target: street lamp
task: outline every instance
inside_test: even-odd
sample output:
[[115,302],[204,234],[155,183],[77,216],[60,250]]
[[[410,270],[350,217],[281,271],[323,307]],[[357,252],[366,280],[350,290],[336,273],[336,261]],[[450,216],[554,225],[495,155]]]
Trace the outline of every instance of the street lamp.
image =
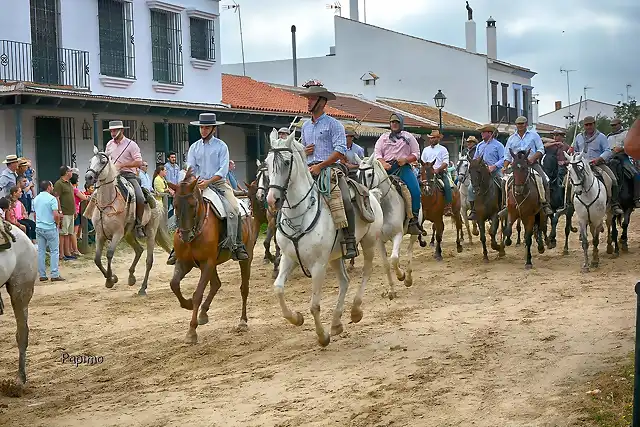
[[434,100],[435,104],[439,111],[439,129],[441,134],[443,133],[442,114],[442,109],[444,108],[446,100],[447,99],[440,89],[439,89],[437,93],[434,97]]

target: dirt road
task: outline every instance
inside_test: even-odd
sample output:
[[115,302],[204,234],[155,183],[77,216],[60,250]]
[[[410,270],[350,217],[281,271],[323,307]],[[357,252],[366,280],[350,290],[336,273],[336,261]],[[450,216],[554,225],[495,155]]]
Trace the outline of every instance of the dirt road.
[[[601,246],[601,269],[586,275],[580,273],[581,254],[576,234],[571,237],[571,255],[562,257],[558,248],[533,257],[534,270],[524,271],[524,247],[511,247],[502,261],[493,252],[490,264],[483,264],[478,238],[457,255],[448,223],[442,263],[435,263],[431,248],[417,248],[413,288],[398,287],[398,299],[390,301],[381,297],[386,287],[379,261],[365,296],[363,321],[350,325],[348,314],[356,286],[350,286],[345,313],[345,332],[324,349],[317,346],[309,309],[310,283],[297,269],[285,290],[288,303],[305,315],[305,323],[300,329],[284,321],[272,290],[270,267],[262,265],[262,246],[258,242],[249,299],[249,332],[234,332],[240,316],[239,268],[229,263],[220,269],[223,285],[209,311],[210,323],[198,328],[199,342],[195,347],[183,343],[191,313],[180,308],[168,285],[172,269],[164,264],[167,256],[158,252],[146,298],[134,296],[136,289],[120,284],[109,291],[90,258],[62,266],[67,283],[38,285],[30,309],[31,332],[27,366],[29,385],[23,398],[0,397],[0,425],[21,426],[262,426],[564,426],[573,423],[572,395],[584,394],[584,377],[603,367],[609,357],[626,354],[632,347],[640,229],[630,231],[630,252],[613,261]],[[0,378],[14,378],[17,367],[14,320],[10,307],[0,321]],[[330,274],[321,310],[327,328],[337,296],[337,282]],[[75,366],[69,359],[62,361],[64,354],[100,356],[101,364]],[[116,272],[123,281],[131,258],[122,251],[116,255]],[[198,277],[192,273],[183,283],[183,292],[191,293]],[[360,280],[360,259],[352,275],[352,283]]]

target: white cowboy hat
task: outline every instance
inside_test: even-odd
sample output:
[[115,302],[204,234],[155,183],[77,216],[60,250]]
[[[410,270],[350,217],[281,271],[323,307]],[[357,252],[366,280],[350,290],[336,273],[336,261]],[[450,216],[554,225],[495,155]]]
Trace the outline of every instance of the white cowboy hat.
[[7,155],[5,159],[5,160],[2,161],[3,164],[10,164],[19,162],[19,158],[15,155]]
[[109,121],[109,125],[108,129],[104,129],[103,131],[109,131],[119,129],[126,129],[130,128],[128,127],[123,126],[123,122],[120,120],[116,120],[112,121]]

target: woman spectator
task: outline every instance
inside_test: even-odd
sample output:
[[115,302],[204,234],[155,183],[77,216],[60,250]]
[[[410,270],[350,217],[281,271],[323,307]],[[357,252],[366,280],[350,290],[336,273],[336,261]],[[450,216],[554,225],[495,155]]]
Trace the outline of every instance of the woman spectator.
[[6,220],[20,228],[32,241],[35,245],[36,238],[35,233],[35,223],[33,220],[29,219],[25,208],[21,201],[19,200],[22,195],[22,188],[15,186],[9,190],[9,208],[6,213]]
[[[154,172],[152,181],[153,183],[154,196],[156,200],[162,203],[163,201],[163,196],[173,196],[174,192],[173,190],[169,188],[166,179],[167,171],[164,165],[158,165]],[[168,209],[168,206],[163,206],[167,209]]]
[[80,207],[81,202],[89,198],[78,188],[78,176],[75,172],[69,180],[73,187],[74,195],[75,208],[74,225],[74,232],[71,239],[72,243],[72,255],[76,256],[80,256],[81,254],[78,249],[77,241],[79,236],[81,220]]

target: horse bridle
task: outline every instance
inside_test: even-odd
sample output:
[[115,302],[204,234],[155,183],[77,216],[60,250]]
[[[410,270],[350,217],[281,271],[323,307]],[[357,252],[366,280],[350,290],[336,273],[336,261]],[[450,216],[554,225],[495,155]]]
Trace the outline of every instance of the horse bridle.
[[103,184],[98,186],[98,181],[100,176],[105,169],[109,163],[109,157],[103,152],[97,152],[93,157],[99,156],[100,160],[99,164],[100,163],[102,167],[97,171],[92,168],[88,168],[87,172],[92,172],[95,177],[94,189],[96,190],[103,185],[108,184],[114,182],[116,178],[108,182],[101,183]]
[[[524,190],[527,186],[528,182],[530,181],[532,168],[528,164],[524,165],[517,164],[518,169],[522,167],[526,168],[526,175],[523,184],[519,185],[515,184],[515,172],[512,173],[514,174],[513,181],[513,194],[516,196],[520,196],[524,195]],[[524,198],[526,199],[530,193],[529,191]]]
[[[578,179],[581,181],[575,182],[573,181],[573,177],[569,173],[569,179],[574,189],[574,194],[578,195],[582,194],[583,189],[588,192],[593,186],[595,183],[596,177],[592,175],[592,180],[589,188],[585,190],[584,187],[586,176],[586,172],[582,160],[576,162],[570,162],[572,169],[574,169]],[[579,185],[581,189],[580,193],[576,192],[575,187]]]
[[[468,167],[466,173],[461,173],[460,170],[461,166],[464,164],[465,160],[461,158],[461,161],[460,159],[456,168],[456,174],[458,178],[458,182],[463,185],[465,182],[469,177],[469,169]],[[468,160],[466,164],[469,164]]]
[[[266,199],[266,194],[269,188],[268,184],[269,182],[268,175],[266,174],[267,170],[267,166],[263,164],[258,170],[256,174],[256,183],[257,185],[256,190],[262,190],[264,195],[264,199]],[[266,184],[266,188],[263,183],[261,185],[261,181],[264,181]],[[263,202],[266,200],[261,200],[259,201]]]
[[204,213],[199,215],[198,213],[201,203],[202,195],[198,198],[195,191],[200,191],[197,185],[192,193],[179,195],[174,193],[174,201],[178,201],[182,210],[185,206],[190,198],[194,198],[196,202],[195,211],[195,220],[193,225],[188,229],[182,228],[176,212],[176,216],[179,234],[182,241],[186,243],[192,242],[200,233],[208,212],[205,205]]
[[[359,167],[356,175],[357,177],[357,182],[358,182],[366,187],[370,190],[377,188],[379,188],[382,184],[390,179],[388,174],[384,179],[374,186],[373,184],[375,176],[375,169],[374,165],[369,165],[365,167]],[[364,172],[368,171],[372,170],[370,182]],[[391,189],[391,182],[389,186],[386,192],[382,195],[382,199],[388,194]],[[397,174],[399,168],[397,171],[392,174]]]

